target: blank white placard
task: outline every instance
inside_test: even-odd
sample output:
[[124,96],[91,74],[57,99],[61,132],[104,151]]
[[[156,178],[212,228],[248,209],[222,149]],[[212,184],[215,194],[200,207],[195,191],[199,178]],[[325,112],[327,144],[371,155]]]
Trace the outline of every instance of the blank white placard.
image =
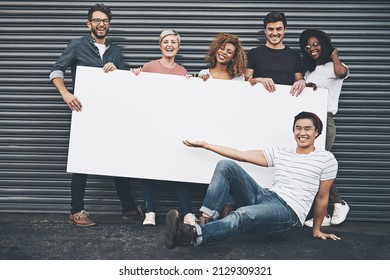
[[[260,149],[270,147],[296,147],[292,131],[294,116],[303,111],[315,112],[326,125],[327,90],[319,89],[315,92],[309,87],[297,98],[289,94],[290,86],[277,85],[277,91],[269,94],[260,83],[254,86],[246,82],[219,80],[211,79],[205,82],[198,78],[187,78],[180,76],[145,73],[136,76],[129,71],[121,70],[105,73],[99,68],[78,66],[77,70],[75,94],[83,104],[83,112],[73,112],[69,148],[67,172],[154,179],[201,183],[209,183],[216,164],[223,157],[202,149],[190,148],[181,143],[183,139],[200,140],[241,149]],[[273,173],[272,168],[266,168],[240,163],[260,184],[266,187],[271,186]],[[324,148],[326,130],[316,141],[316,148]]]

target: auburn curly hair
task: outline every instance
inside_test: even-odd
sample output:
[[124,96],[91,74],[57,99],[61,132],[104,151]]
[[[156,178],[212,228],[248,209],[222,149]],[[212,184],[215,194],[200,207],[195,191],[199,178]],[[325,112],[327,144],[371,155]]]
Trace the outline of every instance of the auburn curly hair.
[[228,67],[227,67],[229,75],[233,78],[244,74],[247,66],[247,58],[245,50],[244,50],[240,41],[238,37],[232,34],[228,33],[219,33],[212,41],[206,54],[205,55],[205,61],[209,64],[209,68],[215,68],[217,63],[217,53],[220,48],[228,43],[232,44],[235,48],[235,52],[232,60],[228,63]]

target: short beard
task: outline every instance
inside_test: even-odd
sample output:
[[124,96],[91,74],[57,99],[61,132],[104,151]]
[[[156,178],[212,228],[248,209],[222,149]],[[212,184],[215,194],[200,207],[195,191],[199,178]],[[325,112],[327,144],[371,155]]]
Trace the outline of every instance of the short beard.
[[98,35],[97,31],[94,29],[92,29],[92,32],[95,38],[100,39],[104,39],[106,36],[109,30],[110,29],[106,29],[106,31],[104,35]]

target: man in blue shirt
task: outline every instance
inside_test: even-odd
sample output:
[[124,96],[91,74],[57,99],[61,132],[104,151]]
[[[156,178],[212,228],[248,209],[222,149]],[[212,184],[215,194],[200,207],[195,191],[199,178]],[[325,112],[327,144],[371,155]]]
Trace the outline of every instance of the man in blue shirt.
[[[124,69],[125,67],[121,51],[119,47],[111,43],[106,37],[110,27],[110,23],[112,16],[110,8],[102,4],[97,4],[89,9],[87,25],[91,31],[91,35],[72,40],[68,45],[52,68],[50,74],[50,79],[58,91],[62,96],[64,101],[72,111],[80,112],[82,109],[82,104],[80,100],[67,89],[64,80],[65,72],[70,66],[72,77],[72,87],[74,87],[77,65],[102,68],[105,73],[117,69]],[[87,174],[81,174],[75,173],[72,176],[71,191],[71,212],[69,221],[78,226],[92,226],[96,224],[88,217],[88,213],[84,209],[84,199],[86,186]],[[131,193],[130,183],[129,178],[119,177],[114,177],[115,186],[122,206],[122,215],[123,219],[143,218],[142,212],[136,205]]]

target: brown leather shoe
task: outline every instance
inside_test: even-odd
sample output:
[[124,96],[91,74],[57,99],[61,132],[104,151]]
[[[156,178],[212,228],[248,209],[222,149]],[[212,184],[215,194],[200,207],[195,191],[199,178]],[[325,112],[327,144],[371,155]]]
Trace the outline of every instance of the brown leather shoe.
[[87,227],[96,225],[96,223],[95,223],[90,219],[88,217],[89,214],[84,210],[74,214],[70,214],[69,221],[69,222],[74,224],[75,225],[83,227]]

